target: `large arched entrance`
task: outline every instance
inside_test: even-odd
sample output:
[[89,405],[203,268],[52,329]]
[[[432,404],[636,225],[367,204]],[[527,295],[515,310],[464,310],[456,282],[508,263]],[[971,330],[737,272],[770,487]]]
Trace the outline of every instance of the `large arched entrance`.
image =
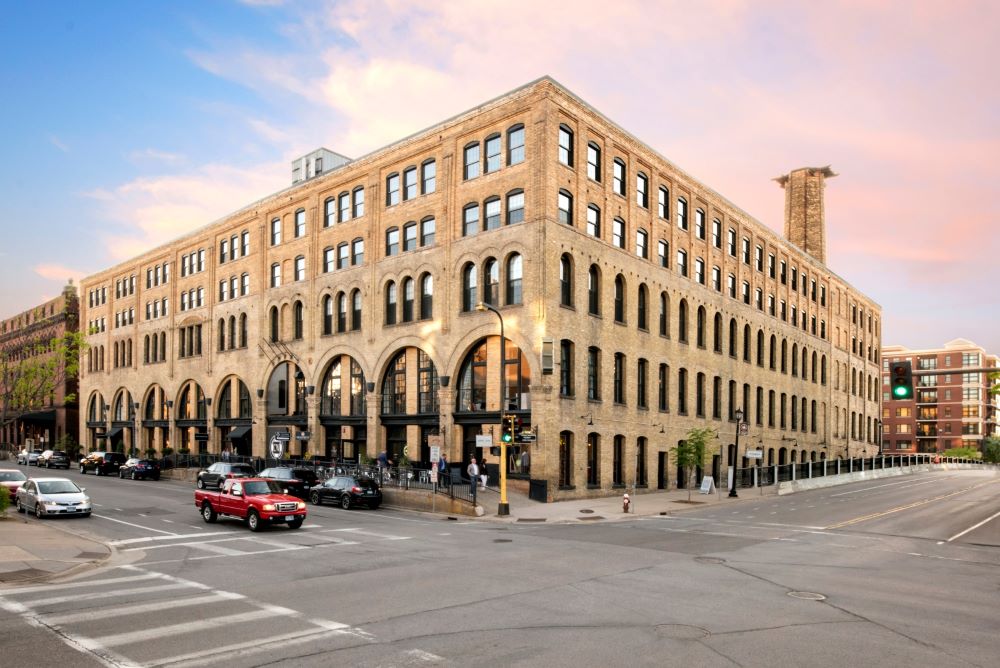
[[430,456],[429,437],[439,435],[439,381],[436,366],[426,352],[416,347],[407,347],[397,352],[389,362],[383,375],[381,385],[380,422],[385,431],[386,454],[394,463],[401,463],[403,456],[418,468],[430,468]]
[[230,376],[223,381],[217,393],[216,403],[215,426],[218,432],[218,441],[221,445],[222,454],[231,453],[244,457],[250,457],[252,453],[252,428],[253,420],[251,395],[245,383],[238,376]]
[[118,452],[125,452],[126,445],[132,453],[136,448],[135,439],[135,410],[138,404],[133,404],[131,394],[126,388],[120,388],[115,394],[112,402],[111,423],[111,428],[107,435],[108,449]]
[[330,461],[341,461],[357,463],[359,453],[366,451],[367,439],[366,414],[367,389],[364,373],[356,360],[348,355],[336,355],[327,365],[320,384],[319,420],[322,430],[323,456]]
[[308,423],[306,403],[306,398],[310,390],[302,370],[294,362],[286,361],[278,364],[272,372],[267,384],[266,396],[267,430],[266,440],[269,442],[273,436],[279,433],[287,433],[290,437],[286,444],[286,456],[290,458],[301,458],[309,452],[310,444],[306,438],[308,434],[307,427]]
[[190,380],[182,384],[176,403],[176,424],[178,432],[177,445],[177,453],[191,452],[208,453],[207,413],[209,400],[205,396],[203,390],[197,382]]
[[84,444],[89,451],[97,450],[102,446],[106,437],[107,424],[106,420],[109,407],[105,402],[103,396],[98,392],[94,392],[88,400],[86,418],[86,440]]
[[[519,425],[512,444],[507,448],[509,473],[528,477],[529,469],[516,474],[521,462],[538,461],[521,435],[531,431],[530,366],[521,350],[508,339],[505,343],[502,386],[500,380],[501,373],[499,336],[491,336],[479,340],[472,346],[459,367],[454,420],[462,429],[462,460],[463,470],[472,457],[487,461],[491,485],[498,475],[501,405],[503,400],[503,414],[519,419]],[[476,435],[491,434],[494,447],[487,453],[476,449]]]
[[169,409],[173,404],[172,400],[167,399],[166,394],[160,386],[154,384],[147,390],[141,413],[142,419],[142,440],[145,446],[144,455],[151,457],[155,456],[157,450],[162,452],[164,448],[170,447],[170,436]]

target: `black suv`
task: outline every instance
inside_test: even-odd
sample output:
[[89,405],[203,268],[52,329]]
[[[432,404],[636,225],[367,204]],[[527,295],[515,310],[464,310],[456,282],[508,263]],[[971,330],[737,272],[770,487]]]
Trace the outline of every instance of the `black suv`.
[[154,460],[148,459],[130,458],[119,468],[119,478],[131,478],[132,480],[145,479],[159,480],[161,471],[159,463]]
[[38,467],[53,468],[63,468],[68,469],[70,466],[70,459],[66,452],[62,451],[46,450],[38,457],[37,464]]
[[93,470],[96,475],[104,475],[117,474],[121,466],[125,463],[127,459],[124,453],[107,451],[96,451],[91,453],[80,462],[79,468],[80,474],[86,474],[89,470]]
[[226,479],[231,478],[254,477],[255,473],[252,467],[246,464],[222,462],[216,462],[207,469],[199,472],[197,476],[197,487],[202,490],[210,486],[214,486],[221,490]]
[[314,470],[302,468],[273,467],[262,470],[258,477],[273,480],[279,483],[287,493],[304,499],[308,497],[309,489],[319,482]]
[[377,482],[366,476],[336,476],[327,480],[321,485],[311,488],[309,499],[314,505],[321,505],[325,501],[330,501],[340,506],[345,510],[358,505],[363,505],[376,510],[382,502],[382,493]]

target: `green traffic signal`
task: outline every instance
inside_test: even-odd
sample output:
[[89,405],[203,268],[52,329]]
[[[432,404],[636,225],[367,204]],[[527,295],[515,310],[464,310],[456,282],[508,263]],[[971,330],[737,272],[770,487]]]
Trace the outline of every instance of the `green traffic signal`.
[[909,393],[908,388],[901,385],[894,388],[894,396],[899,399],[906,398]]
[[912,399],[913,395],[913,384],[911,363],[908,361],[901,361],[891,363],[891,370],[892,395],[895,400],[905,400]]
[[504,443],[509,443],[512,441],[512,437],[511,433],[507,430],[505,429],[502,434],[501,438]]

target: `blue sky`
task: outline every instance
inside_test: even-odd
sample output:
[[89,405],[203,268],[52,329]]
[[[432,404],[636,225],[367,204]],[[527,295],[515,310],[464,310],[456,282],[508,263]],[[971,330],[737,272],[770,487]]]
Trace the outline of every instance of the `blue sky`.
[[994,33],[1000,14],[994,2],[876,3],[848,0],[813,5],[790,1],[616,2],[537,3],[524,1],[430,2],[393,0],[197,2],[6,2],[0,29],[0,79],[6,103],[0,109],[5,159],[0,165],[0,194],[5,207],[0,252],[0,316],[7,317],[58,293],[66,278],[96,272],[289,185],[289,160],[320,145],[356,157],[548,73],[665,156],[776,230],[782,227],[783,192],[769,180],[796,167],[830,164],[840,174],[827,187],[828,265],[884,307],[884,343],[928,348],[962,336],[1000,353],[999,298],[989,271],[1000,249],[995,230],[1000,209],[990,162],[1000,147],[1000,83],[993,69],[1000,56]]

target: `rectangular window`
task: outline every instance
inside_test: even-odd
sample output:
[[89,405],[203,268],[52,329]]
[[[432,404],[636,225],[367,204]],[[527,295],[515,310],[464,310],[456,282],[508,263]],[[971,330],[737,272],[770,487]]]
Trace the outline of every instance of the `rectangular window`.
[[712,271],[712,286],[717,292],[721,292],[722,288],[721,283],[721,269],[717,266],[713,266]]
[[558,159],[561,164],[572,167],[573,165],[573,133],[567,128],[562,126],[559,128],[558,141]]
[[417,171],[415,167],[412,167],[405,170],[403,174],[404,181],[403,186],[403,200],[409,200],[414,199],[417,195]]
[[591,143],[587,149],[587,174],[590,179],[599,182],[601,181],[601,152],[599,147]]
[[421,236],[420,245],[423,247],[433,245],[435,241],[436,222],[434,218],[427,218],[421,222]]
[[688,220],[687,203],[684,198],[678,198],[676,204],[676,218],[678,227],[683,230],[688,230]]
[[588,366],[587,370],[588,386],[588,400],[600,400],[600,350],[596,348],[592,347],[588,349]]
[[558,217],[560,222],[568,225],[572,225],[572,197],[564,191],[559,191],[557,198]]
[[759,245],[755,247],[755,270],[762,272],[763,270],[763,247]]
[[335,250],[332,248],[326,248],[324,251],[324,261],[323,259],[324,272],[329,273],[335,269]]
[[271,223],[271,245],[274,246],[281,244],[281,222],[279,218],[274,218]]
[[658,256],[660,267],[669,268],[669,259],[670,255],[669,248],[669,242],[662,240],[658,240]]
[[364,239],[357,239],[352,242],[352,265],[359,265],[363,264],[364,252]]
[[677,266],[679,275],[684,277],[688,277],[687,255],[686,251],[682,249],[678,249],[677,254]]
[[390,228],[386,234],[386,256],[393,256],[399,254],[399,232],[398,228]]
[[666,187],[661,186],[658,190],[658,212],[660,217],[664,219],[669,219],[669,193]]
[[469,180],[479,176],[480,164],[480,146],[478,142],[465,146],[464,153],[464,179]]
[[[228,259],[228,254],[229,244],[228,240],[225,239],[220,242],[219,261],[220,264],[224,264]],[[120,295],[115,295],[120,297]]]
[[613,179],[612,183],[613,193],[624,196],[625,194],[625,174],[626,168],[624,163],[618,159],[613,160]]
[[743,263],[749,265],[750,263],[750,239],[745,236],[742,240],[742,259]]
[[390,206],[397,205],[400,200],[400,178],[398,174],[392,174],[387,177],[386,182],[386,206]]
[[343,269],[348,267],[350,263],[348,243],[344,242],[338,245],[337,255],[337,269]]
[[403,251],[411,251],[417,249],[417,227],[415,223],[404,226]]
[[525,131],[523,126],[519,126],[508,130],[508,138],[507,161],[508,166],[523,163],[525,156]]
[[423,195],[434,193],[436,190],[436,163],[434,160],[430,160],[422,165],[421,183],[422,193]]
[[473,204],[466,207],[463,211],[463,236],[470,236],[475,234],[478,232],[479,222],[479,208],[478,204]]
[[700,258],[695,258],[695,280],[700,284],[705,285],[705,280],[704,261]]
[[722,248],[721,229],[722,225],[720,219],[713,219],[712,224],[712,243],[714,247],[720,249]]
[[701,240],[705,240],[706,236],[705,221],[705,212],[700,209],[696,209],[696,220],[695,229],[696,237]]
[[364,216],[364,190],[362,186],[353,190],[353,217],[356,218]]
[[612,241],[613,245],[619,248],[625,248],[625,222],[617,217],[613,222],[612,229]]
[[485,208],[484,212],[485,216],[485,230],[494,230],[499,229],[501,218],[501,203],[499,199],[493,199],[485,203]]
[[640,173],[637,175],[636,188],[636,201],[637,205],[643,208],[648,208],[648,179],[645,174]]
[[523,222],[524,218],[524,192],[516,192],[507,196],[507,224],[511,225]]
[[732,257],[736,257],[737,253],[736,244],[736,232],[734,228],[729,228],[727,232],[727,246],[728,254]]
[[499,170],[501,166],[501,138],[499,134],[488,138],[485,143],[486,152],[485,161],[485,173],[491,173]]

